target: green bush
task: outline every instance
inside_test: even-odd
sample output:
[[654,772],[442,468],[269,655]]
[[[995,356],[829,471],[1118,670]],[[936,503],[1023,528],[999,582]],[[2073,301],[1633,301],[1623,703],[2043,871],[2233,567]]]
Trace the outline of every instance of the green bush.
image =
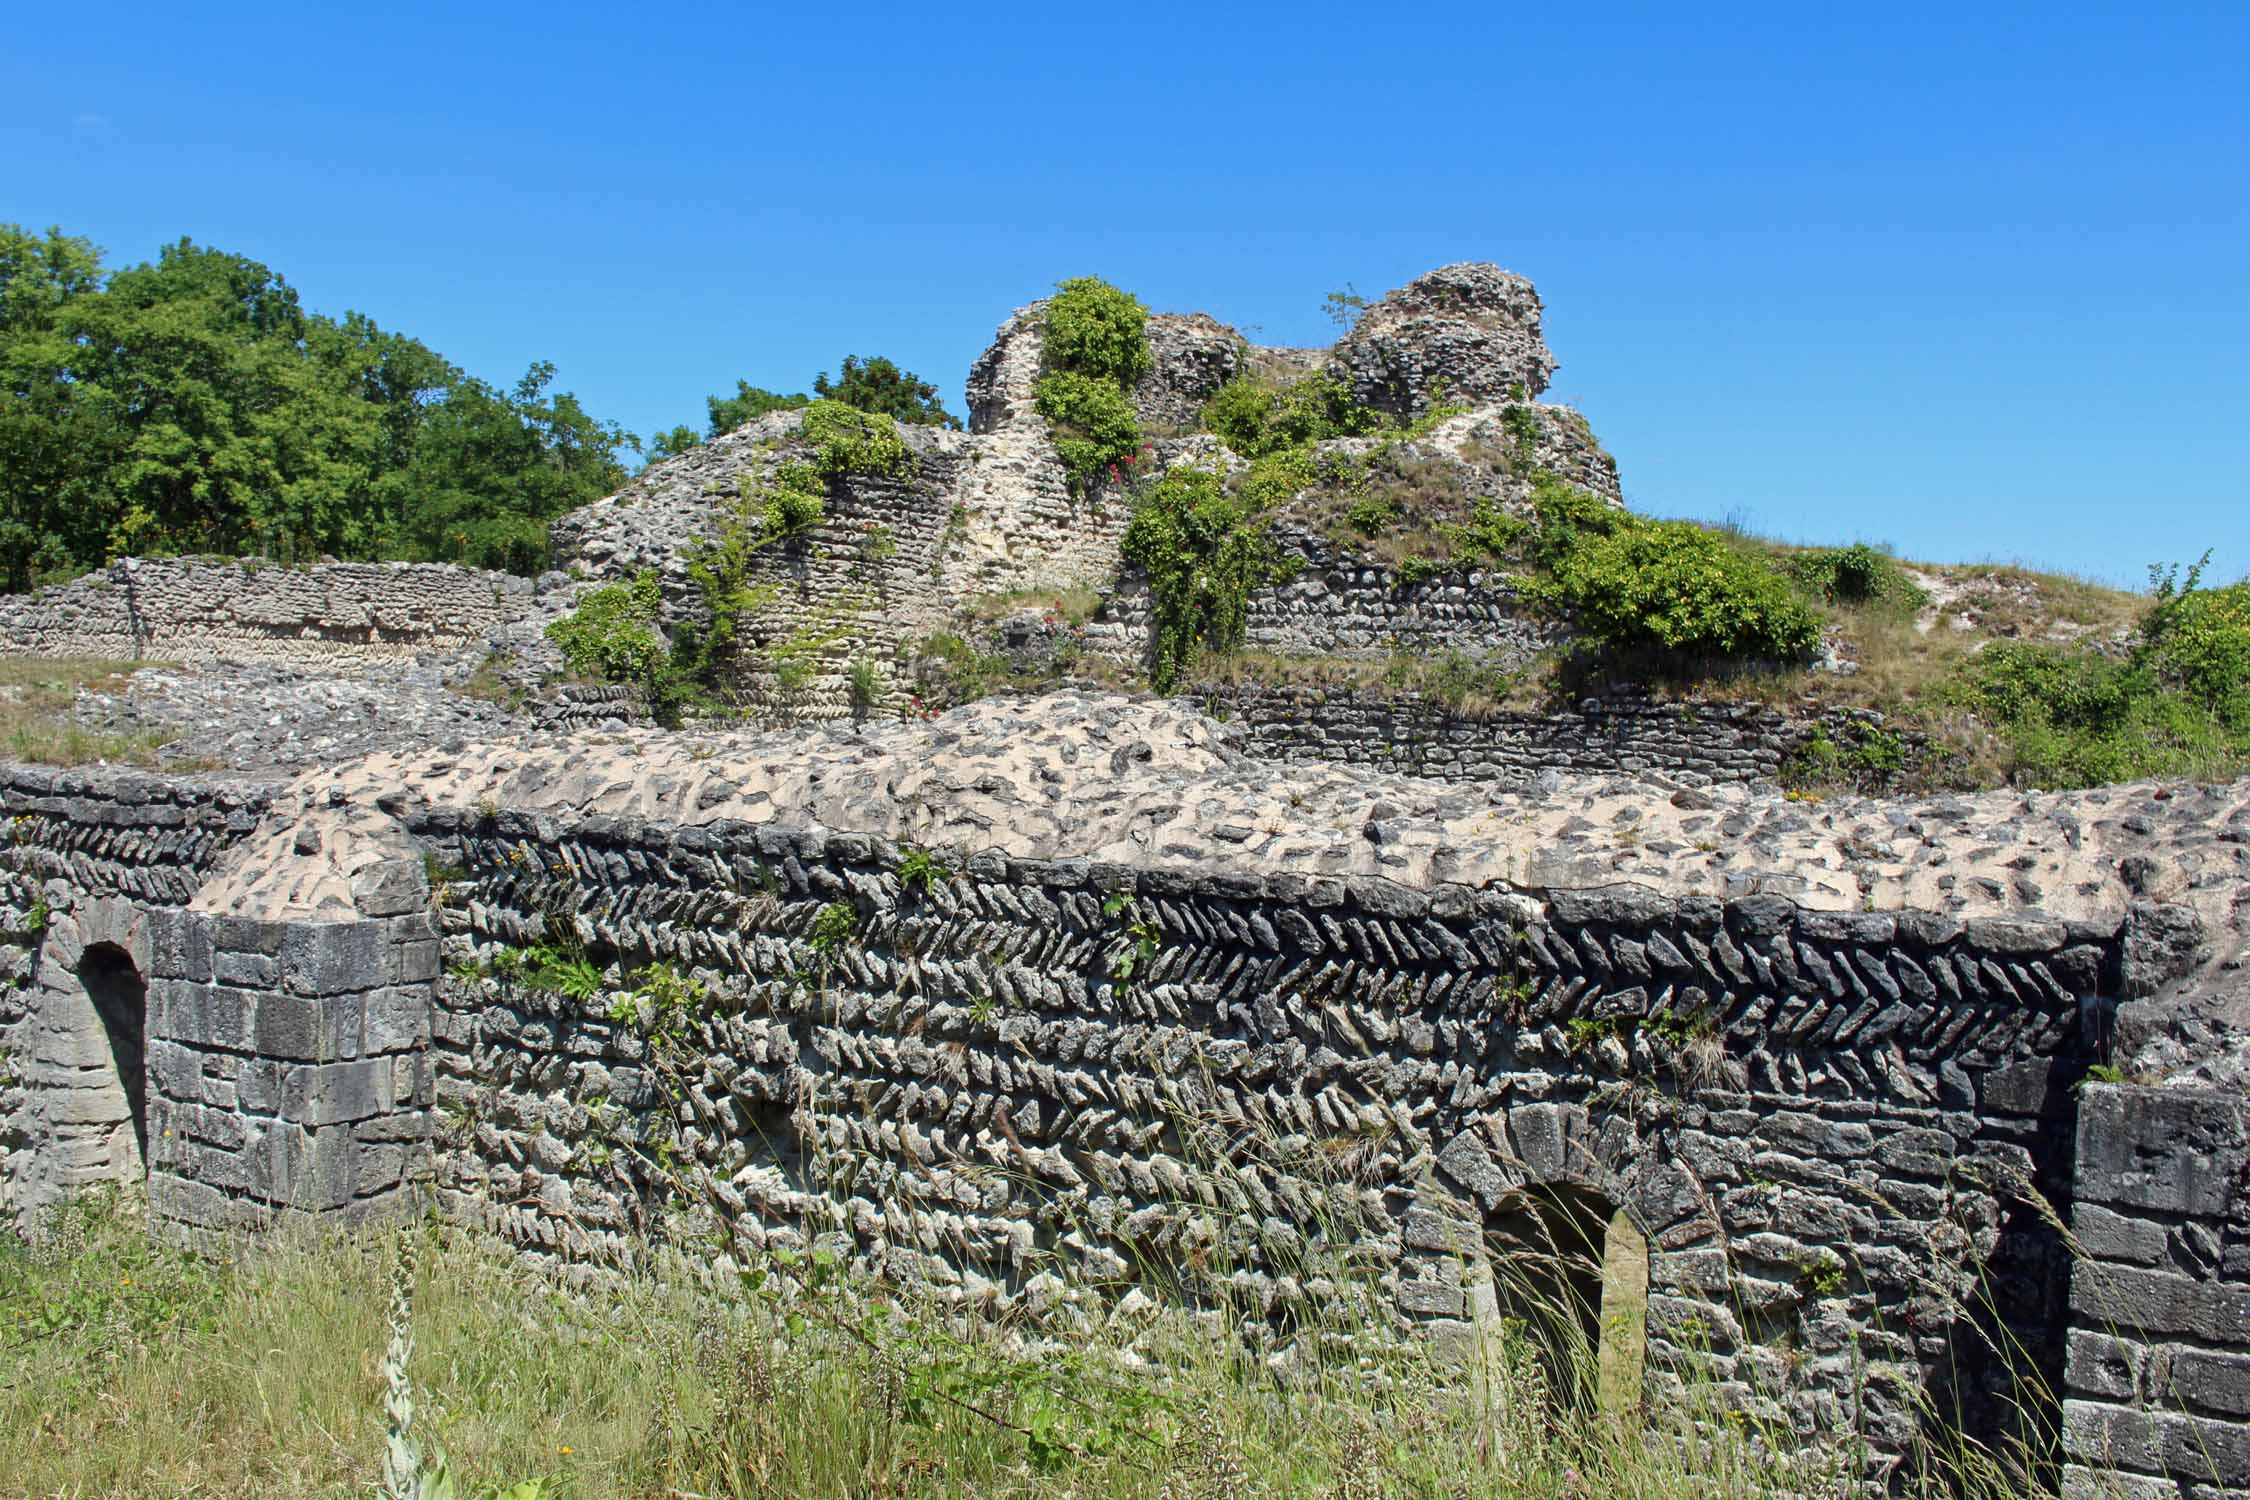
[[850,474],[895,475],[911,471],[914,462],[891,417],[864,412],[837,400],[814,400],[805,410],[800,435],[815,448],[815,468],[823,478]]
[[1545,471],[1534,477],[1532,501],[1537,524],[1531,544],[1534,563],[1553,571],[1585,543],[1642,523],[1639,518],[1596,495]]
[[1552,594],[1581,628],[1615,651],[1653,650],[1687,663],[1720,659],[1802,660],[1817,649],[1819,622],[1778,571],[1740,553],[1715,534],[1689,522],[1627,519],[1606,532],[1585,530],[1553,562]]
[[1786,565],[1791,576],[1817,598],[1834,603],[1857,604],[1889,602],[1918,609],[1927,597],[1908,577],[1893,558],[1862,542],[1847,547],[1811,550],[1790,556]]
[[1362,435],[1375,431],[1381,424],[1381,415],[1354,402],[1348,387],[1324,374],[1315,374],[1283,386],[1251,378],[1237,378],[1217,391],[1205,406],[1202,424],[1236,454],[1252,459],[1336,437]]
[[1122,541],[1123,556],[1147,574],[1152,598],[1151,682],[1160,691],[1170,692],[1198,652],[1232,650],[1243,639],[1250,591],[1280,577],[1281,570],[1259,510],[1237,491],[1231,494],[1216,471],[1182,468],[1166,474],[1143,492]]
[[1140,445],[1140,428],[1133,406],[1117,385],[1103,378],[1065,370],[1041,377],[1035,388],[1035,409],[1049,421],[1055,442],[1074,489],[1082,491],[1091,480],[1107,470],[1131,464]]
[[2216,591],[2195,590],[2161,595],[2143,627],[2143,656],[2152,671],[2231,727],[2250,730],[2250,579]]
[[1151,370],[1153,358],[1146,336],[1147,309],[1138,299],[1097,277],[1079,277],[1060,282],[1056,296],[1049,301],[1042,347],[1047,367],[1104,380],[1128,390]]
[[607,681],[635,683],[651,688],[670,672],[670,646],[661,626],[661,594],[657,573],[646,569],[629,581],[597,587],[585,594],[572,614],[549,625],[545,633],[560,649],[568,670]]
[[2056,788],[2159,776],[2225,779],[2250,768],[2250,582],[2208,592],[2198,588],[2199,563],[2180,585],[2177,568],[2151,570],[2156,596],[2129,651],[2121,655],[2080,645],[2011,641],[1995,643],[1966,663],[1950,691],[1996,729],[2007,748],[2009,776],[2016,782]]
[[1119,480],[1138,454],[1142,433],[1128,394],[1153,363],[1146,336],[1146,309],[1137,299],[1098,278],[1082,277],[1060,283],[1057,295],[1049,302],[1041,349],[1046,372],[1035,385],[1035,409],[1048,420],[1074,494],[1082,494],[1106,471]]
[[1381,495],[1368,495],[1351,502],[1346,513],[1346,522],[1362,536],[1371,539],[1381,534],[1398,520],[1398,508],[1389,497]]
[[825,483],[813,466],[802,463],[781,464],[770,483],[760,487],[746,473],[738,478],[743,514],[757,516],[762,539],[775,540],[801,536],[818,526],[825,519]]

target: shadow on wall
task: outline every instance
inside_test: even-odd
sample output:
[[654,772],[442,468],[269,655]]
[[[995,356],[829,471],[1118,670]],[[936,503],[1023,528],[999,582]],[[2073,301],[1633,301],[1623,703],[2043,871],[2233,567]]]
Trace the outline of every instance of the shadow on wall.
[[125,951],[113,944],[103,943],[87,947],[78,968],[78,978],[93,1005],[107,1041],[118,1085],[125,1097],[136,1154],[123,1175],[138,1178],[145,1174],[148,1157],[146,1086],[146,983]]

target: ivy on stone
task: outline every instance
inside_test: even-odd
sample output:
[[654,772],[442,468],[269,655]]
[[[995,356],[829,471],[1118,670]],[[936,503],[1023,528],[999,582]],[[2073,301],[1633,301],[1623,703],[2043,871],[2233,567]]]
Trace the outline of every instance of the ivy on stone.
[[1258,507],[1239,493],[1230,491],[1217,471],[1183,467],[1166,474],[1143,492],[1122,541],[1123,556],[1146,574],[1152,602],[1150,679],[1158,691],[1171,691],[1199,652],[1234,650],[1244,637],[1250,592],[1283,577],[1283,568]]

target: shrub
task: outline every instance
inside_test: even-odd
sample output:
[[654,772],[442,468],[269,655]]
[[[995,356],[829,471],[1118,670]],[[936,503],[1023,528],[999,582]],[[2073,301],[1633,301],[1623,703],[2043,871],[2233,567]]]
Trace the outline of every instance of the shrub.
[[738,481],[745,515],[755,515],[762,540],[777,540],[800,536],[817,527],[825,519],[825,483],[811,464],[795,463],[779,466],[770,484],[760,487],[745,474]]
[[1035,385],[1035,409],[1048,420],[1074,494],[1082,494],[1105,469],[1118,474],[1132,463],[1142,441],[1140,426],[1128,393],[1153,364],[1146,336],[1146,309],[1138,300],[1097,278],[1085,277],[1064,281],[1049,303],[1041,348],[1046,372]]
[[2177,569],[2151,569],[2156,600],[2143,618],[2133,649],[2122,657],[2082,646],[2008,640],[1994,644],[1965,664],[1950,691],[1994,727],[2006,744],[2012,781],[2062,788],[2154,776],[2229,778],[2250,764],[2250,582],[2212,591],[2199,590],[2200,563],[2180,582]]
[[1378,536],[1397,520],[1399,510],[1389,497],[1381,495],[1367,495],[1353,501],[1346,511],[1346,522],[1364,537],[1371,538]]
[[1035,389],[1035,410],[1049,421],[1056,445],[1074,489],[1082,491],[1092,479],[1113,466],[1131,464],[1140,444],[1139,422],[1130,401],[1115,384],[1101,378],[1069,371],[1060,371],[1041,377]]
[[1616,534],[1621,529],[1638,524],[1640,519],[1592,493],[1570,484],[1550,472],[1542,472],[1534,478],[1532,500],[1538,527],[1532,538],[1533,559],[1541,568],[1556,569],[1587,541]]
[[806,407],[800,435],[815,447],[815,467],[822,478],[848,474],[896,475],[912,470],[913,461],[891,417],[864,412],[837,400],[816,400]]
[[1792,577],[1815,596],[1827,602],[1857,604],[1888,602],[1918,608],[1927,597],[1906,575],[1893,558],[1862,542],[1847,547],[1806,551],[1790,557],[1786,566]]
[[661,594],[657,573],[645,569],[630,581],[606,585],[587,592],[571,615],[550,624],[545,632],[561,651],[568,670],[609,681],[650,685],[665,676],[670,666],[670,645],[661,627]]
[[1080,277],[1063,281],[1048,306],[1042,350],[1048,367],[1104,380],[1128,390],[1151,370],[1153,358],[1146,336],[1147,309],[1138,299],[1097,277]]
[[1583,629],[1614,650],[1654,650],[1683,661],[1745,658],[1791,661],[1808,657],[1819,644],[1818,621],[1777,571],[1736,551],[1717,535],[1689,522],[1629,519],[1606,532],[1584,533],[1553,562],[1552,593]]
[[1197,652],[1231,650],[1243,639],[1250,591],[1280,577],[1280,567],[1259,510],[1239,492],[1230,493],[1216,471],[1184,468],[1171,471],[1144,491],[1122,541],[1123,555],[1147,574],[1152,598],[1151,681],[1158,691],[1171,691]]
[[1381,415],[1354,402],[1348,387],[1324,374],[1315,374],[1283,386],[1246,378],[1231,381],[1214,394],[1203,411],[1203,426],[1239,455],[1251,459],[1336,437],[1362,435],[1375,431],[1381,423]]
[[2192,576],[2186,590],[2163,592],[2142,625],[2142,655],[2152,671],[2231,727],[2250,729],[2250,579],[2212,592],[2195,589]]

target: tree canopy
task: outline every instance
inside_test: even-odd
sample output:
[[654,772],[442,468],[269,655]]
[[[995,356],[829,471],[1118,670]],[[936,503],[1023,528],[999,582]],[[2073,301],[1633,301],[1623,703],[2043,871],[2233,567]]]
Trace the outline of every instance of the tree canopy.
[[961,422],[943,407],[936,385],[898,367],[890,358],[846,356],[833,380],[825,371],[816,375],[811,394],[774,392],[738,379],[736,395],[708,397],[708,425],[701,435],[685,423],[657,435],[647,448],[650,462],[676,456],[709,440],[714,440],[772,412],[805,408],[815,400],[832,400],[870,414],[889,416],[906,423],[960,428]]
[[547,562],[546,523],[621,486],[632,435],[589,414],[572,394],[552,392],[554,366],[537,362],[506,391],[469,376],[424,344],[352,312],[339,320],[304,310],[285,278],[252,259],[179,240],[154,261],[104,274],[102,254],[84,238],[0,223],[0,583],[11,592],[94,568],[116,555],[190,552],[440,560],[532,572]]

